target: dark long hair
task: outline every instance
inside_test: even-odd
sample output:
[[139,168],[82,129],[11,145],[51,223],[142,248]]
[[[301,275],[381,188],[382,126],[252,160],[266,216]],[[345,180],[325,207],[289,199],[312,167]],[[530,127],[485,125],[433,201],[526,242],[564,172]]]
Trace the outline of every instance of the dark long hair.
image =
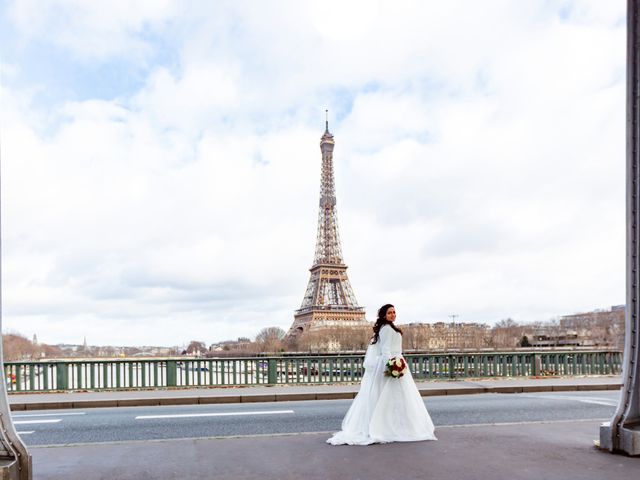
[[398,333],[402,334],[402,330],[394,325],[394,322],[386,321],[386,314],[390,307],[396,308],[391,304],[384,304],[378,311],[378,315],[375,323],[373,327],[374,334],[372,338],[371,344],[375,344],[379,339],[379,334],[380,330],[384,325],[388,325],[392,328]]

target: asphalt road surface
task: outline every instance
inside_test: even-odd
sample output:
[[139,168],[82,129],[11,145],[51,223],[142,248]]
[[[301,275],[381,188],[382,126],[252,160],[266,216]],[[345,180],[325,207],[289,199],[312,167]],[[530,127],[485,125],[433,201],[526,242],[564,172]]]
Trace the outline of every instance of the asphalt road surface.
[[[341,422],[352,400],[316,401],[209,405],[112,408],[73,410],[15,412],[12,416],[17,430],[27,445],[33,446],[162,439],[284,434],[306,432],[332,432],[340,429]],[[613,391],[588,392],[560,392],[521,394],[487,394],[426,398],[425,403],[437,428],[448,428],[467,425],[542,422],[558,422],[572,420],[610,420],[618,401],[619,392]]]

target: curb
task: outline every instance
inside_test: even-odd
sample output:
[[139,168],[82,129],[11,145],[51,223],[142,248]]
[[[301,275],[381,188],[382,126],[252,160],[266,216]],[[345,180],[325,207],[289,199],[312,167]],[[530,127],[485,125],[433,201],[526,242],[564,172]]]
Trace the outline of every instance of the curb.
[[[213,396],[141,398],[86,400],[80,400],[40,402],[11,402],[10,407],[11,411],[45,410],[64,409],[151,406],[243,403],[324,400],[353,399],[358,392],[346,392],[297,393]],[[491,393],[509,394],[513,393],[556,392],[607,390],[618,390],[623,386],[620,382],[609,384],[585,385],[545,385],[477,387],[442,389],[420,389],[420,393],[422,397],[441,396],[450,396]]]

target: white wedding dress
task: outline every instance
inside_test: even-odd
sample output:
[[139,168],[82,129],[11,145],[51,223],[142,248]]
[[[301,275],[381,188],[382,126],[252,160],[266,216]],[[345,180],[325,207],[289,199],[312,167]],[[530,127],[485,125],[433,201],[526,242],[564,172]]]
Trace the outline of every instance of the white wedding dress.
[[333,445],[366,445],[377,443],[436,440],[433,423],[408,368],[401,378],[392,378],[384,375],[386,363],[390,357],[402,355],[402,335],[386,324],[380,329],[378,342],[368,347],[364,361],[365,372],[363,376],[360,389],[342,422],[342,430],[326,441]]

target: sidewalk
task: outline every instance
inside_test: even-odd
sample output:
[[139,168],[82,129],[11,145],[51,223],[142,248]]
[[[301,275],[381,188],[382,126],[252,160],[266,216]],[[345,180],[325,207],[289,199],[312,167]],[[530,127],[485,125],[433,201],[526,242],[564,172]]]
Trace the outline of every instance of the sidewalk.
[[[140,479],[171,480],[209,479],[230,480],[391,480],[399,479],[491,480],[600,480],[614,474],[621,478],[635,478],[640,470],[640,458],[631,458],[599,451],[592,444],[599,437],[599,420],[586,420],[464,426],[436,426],[437,442],[395,443],[363,447],[353,446],[334,447],[324,443],[330,432],[296,434],[117,442],[29,448],[33,461],[33,478],[40,480],[136,480]],[[359,385],[319,385],[315,386],[287,386],[184,390],[168,390],[10,395],[12,408],[64,408],[97,406],[301,400],[329,398],[353,398]],[[514,393],[518,392],[611,390],[620,388],[619,376],[600,377],[488,379],[478,380],[418,382],[422,395],[455,395],[488,392]]]
[[431,479],[454,480],[540,480],[600,480],[613,475],[617,478],[637,478],[640,467],[640,458],[631,458],[599,451],[593,445],[593,439],[598,437],[598,421],[571,421],[566,422],[436,428],[437,442],[396,443],[367,446],[330,446],[325,443],[328,433],[134,442],[57,447],[31,447],[35,480],[98,480],[107,479],[130,480],[151,479],[158,480],[189,479],[244,480],[418,480]]
[[[10,393],[9,400],[12,411],[29,410],[138,406],[201,404],[263,402],[344,399],[353,399],[359,388],[359,383],[342,385],[289,385],[215,388],[203,389],[170,389],[87,392],[40,393]],[[508,393],[593,390],[618,390],[621,386],[620,376],[595,376],[590,377],[540,378],[529,378],[525,377],[511,378],[416,382],[422,396],[435,396],[486,393]]]

